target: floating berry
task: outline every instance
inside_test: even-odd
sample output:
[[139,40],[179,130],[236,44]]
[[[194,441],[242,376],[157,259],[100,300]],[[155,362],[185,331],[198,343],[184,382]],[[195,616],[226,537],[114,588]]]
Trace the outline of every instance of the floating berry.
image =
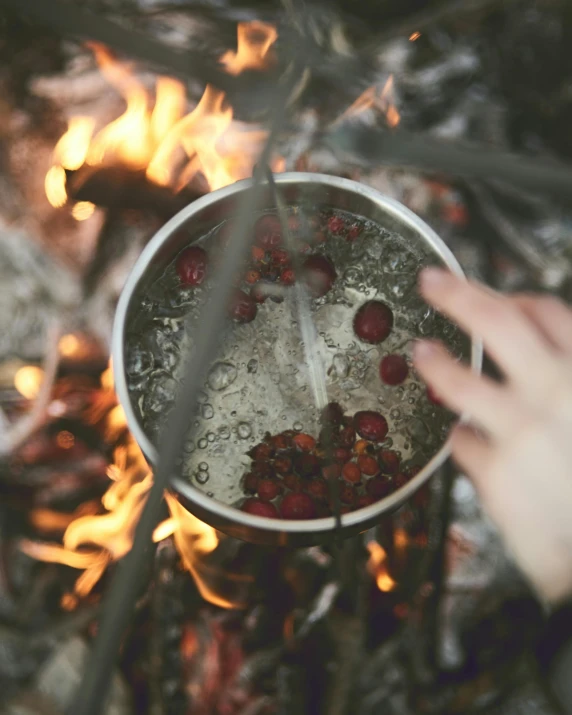
[[285,456],[278,456],[274,461],[274,468],[277,473],[281,475],[286,475],[292,471],[292,461],[289,457]]
[[405,471],[405,472],[409,478],[413,478],[415,476],[421,471],[421,467],[417,465],[409,467]]
[[384,341],[388,336],[393,326],[393,314],[390,308],[384,302],[372,300],[366,302],[359,308],[354,317],[353,325],[354,331],[360,340],[372,344],[378,344]]
[[252,258],[256,263],[264,261],[266,254],[265,250],[258,246],[251,246],[251,252]]
[[318,478],[314,478],[307,484],[306,489],[307,493],[312,497],[317,500],[321,501],[327,499],[328,493],[328,487],[324,479]]
[[326,406],[322,411],[321,416],[321,422],[324,424],[332,424],[337,425],[341,424],[344,414],[341,406],[336,402],[329,402]]
[[256,498],[250,498],[245,501],[241,507],[242,511],[253,515],[271,518],[279,518],[278,512],[275,506],[268,502],[264,502]]
[[201,247],[195,246],[191,246],[183,251],[178,257],[176,263],[176,271],[181,282],[186,285],[197,286],[202,284],[206,277],[207,272],[208,258],[207,253]]
[[282,489],[280,483],[275,480],[266,478],[260,480],[258,486],[258,494],[259,498],[263,501],[271,501],[277,497],[281,493]]
[[358,466],[362,473],[368,476],[374,476],[378,474],[380,470],[377,461],[372,457],[365,454],[361,454],[358,458],[357,462]]
[[341,464],[333,463],[328,465],[327,465],[322,468],[322,473],[323,477],[327,480],[332,479],[337,479],[341,476],[342,470]]
[[248,473],[243,476],[243,490],[248,493],[254,494],[258,489],[259,478],[251,472]]
[[280,245],[282,238],[281,224],[277,216],[271,215],[265,215],[258,220],[254,228],[255,242],[260,246],[267,249],[275,248]]
[[253,321],[257,313],[257,308],[256,303],[252,297],[241,290],[236,290],[233,296],[230,311],[231,316],[236,322],[243,323],[248,323]]
[[396,474],[393,480],[393,483],[396,489],[398,489],[402,487],[406,484],[407,484],[409,480],[409,476],[402,472],[397,474]]
[[258,477],[261,478],[273,477],[275,473],[273,466],[269,462],[265,461],[254,461],[251,466],[251,472]]
[[336,279],[337,275],[334,265],[326,256],[320,255],[311,255],[304,262],[304,278],[313,297],[317,298],[322,297],[328,293]]
[[399,456],[395,451],[389,450],[381,450],[379,456],[379,460],[381,467],[383,473],[388,474],[396,474],[399,470],[400,464],[400,460]]
[[286,487],[294,492],[299,492],[302,488],[302,483],[300,477],[294,474],[289,474],[284,476],[283,480]]
[[268,296],[262,284],[258,283],[253,285],[250,291],[250,295],[253,300],[257,303],[264,303],[268,297]]
[[266,460],[271,458],[274,454],[274,446],[266,442],[261,442],[261,443],[252,448],[248,453],[248,454],[253,460],[260,461]]
[[292,434],[289,432],[282,432],[282,433],[275,435],[271,438],[272,445],[276,451],[281,451],[289,449],[292,445]]
[[341,446],[348,447],[352,447],[354,446],[356,434],[355,435],[355,430],[352,426],[347,426],[342,429],[339,434],[338,440]]
[[294,465],[296,470],[300,476],[305,477],[315,476],[319,474],[320,468],[320,464],[319,460],[315,455],[306,453],[296,453],[294,456]]
[[388,430],[388,425],[386,419],[379,413],[372,411],[360,411],[355,414],[354,419],[355,428],[358,434],[365,439],[374,442],[382,442],[386,437]]
[[340,447],[333,450],[333,457],[335,461],[344,464],[350,461],[352,457],[351,451],[347,448]]
[[368,448],[372,445],[366,440],[361,439],[357,441],[354,446],[354,452],[358,455],[362,455],[368,453]]
[[367,494],[375,500],[381,499],[382,497],[386,496],[390,489],[390,485],[388,481],[382,477],[377,476],[368,480],[366,484],[366,490]]
[[339,234],[343,232],[345,228],[345,224],[344,220],[340,217],[334,215],[329,218],[327,222],[327,226],[329,231],[334,234]]
[[360,235],[362,231],[362,227],[358,224],[353,224],[349,229],[346,235],[346,239],[348,242],[352,242],[356,240]]
[[409,372],[407,363],[404,357],[400,355],[393,354],[385,357],[381,360],[379,371],[381,380],[387,384],[392,386],[401,384],[407,377]]
[[369,495],[362,495],[358,497],[356,505],[358,509],[364,508],[371,505],[375,503],[375,498]]
[[351,483],[359,483],[361,480],[361,471],[358,465],[352,462],[348,462],[343,466],[342,473],[344,479]]
[[304,433],[300,433],[295,435],[292,440],[293,444],[300,450],[306,452],[310,452],[315,448],[316,444],[316,440],[310,435]]
[[283,518],[291,520],[298,520],[311,519],[315,517],[316,509],[314,500],[307,494],[301,492],[297,493],[292,492],[286,495],[283,499],[280,508],[281,514]]
[[245,282],[252,285],[256,283],[260,280],[261,276],[261,274],[258,270],[252,269],[248,271],[247,272],[245,276]]
[[345,504],[354,505],[356,498],[356,493],[354,487],[346,483],[342,483],[339,487],[339,491],[340,501]]
[[272,263],[278,266],[284,266],[288,264],[290,260],[289,253],[284,249],[273,249],[270,253],[270,258]]
[[290,268],[285,268],[287,269],[283,270],[280,276],[280,281],[283,285],[290,286],[295,283],[295,275],[294,270]]

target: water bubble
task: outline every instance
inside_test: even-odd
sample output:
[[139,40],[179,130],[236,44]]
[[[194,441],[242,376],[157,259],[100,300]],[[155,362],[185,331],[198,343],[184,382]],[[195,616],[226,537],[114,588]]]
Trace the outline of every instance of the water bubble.
[[339,353],[333,356],[332,363],[332,374],[339,379],[342,379],[348,376],[350,368],[349,362],[347,357],[343,353]]
[[223,426],[219,428],[219,435],[222,440],[228,440],[230,437],[230,431],[228,427],[227,426]]
[[232,416],[230,417],[236,417],[237,413],[236,410],[232,410],[234,411],[231,411],[230,415]]
[[191,453],[195,451],[195,445],[194,441],[191,439],[185,442],[183,447],[183,451],[187,453]]
[[237,434],[240,439],[247,439],[251,436],[252,432],[251,425],[245,422],[240,422],[237,428]]
[[208,432],[206,436],[209,443],[211,443],[215,441],[215,433],[213,432]]
[[418,385],[414,382],[412,382],[409,386],[409,390],[412,392],[417,391],[418,389]]
[[209,467],[208,463],[204,462],[200,462],[198,466],[199,471],[208,471]]
[[257,373],[258,365],[258,360],[253,358],[248,361],[247,368],[248,373],[253,374]]
[[390,417],[395,420],[401,417],[401,410],[397,407],[393,407],[390,411]]
[[206,438],[202,438],[198,440],[198,445],[199,449],[206,449],[208,443]]
[[214,492],[210,491],[206,493],[208,497],[213,498],[214,496]]
[[202,415],[204,419],[208,420],[213,418],[214,414],[214,410],[212,405],[208,403],[202,406]]
[[416,401],[415,398],[411,397],[408,399],[408,403],[412,405],[415,404]]
[[221,391],[227,388],[236,380],[238,373],[237,369],[233,364],[226,362],[217,362],[210,370],[207,381],[210,388],[216,391]]
[[303,426],[301,422],[298,421],[293,424],[293,429],[299,432],[303,429]]
[[195,478],[198,483],[202,485],[208,482],[210,477],[209,473],[204,471],[200,471],[196,473]]

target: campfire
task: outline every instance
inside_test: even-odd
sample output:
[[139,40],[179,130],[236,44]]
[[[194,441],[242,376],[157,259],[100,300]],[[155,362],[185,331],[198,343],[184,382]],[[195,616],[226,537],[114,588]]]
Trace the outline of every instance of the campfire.
[[[56,287],[62,276],[49,263],[58,250],[32,233],[47,215],[70,247],[95,217],[92,259],[84,259],[65,304],[54,303],[40,349],[25,351],[16,330],[9,332],[0,372],[2,492],[17,518],[8,524],[0,573],[0,603],[6,616],[7,637],[22,653],[15,689],[5,696],[19,698],[22,690],[54,694],[65,677],[54,670],[59,648],[75,663],[78,639],[86,652],[96,630],[100,602],[121,559],[131,550],[135,528],[153,483],[153,474],[129,430],[113,389],[113,372],[104,337],[110,327],[97,300],[103,295],[113,305],[133,258],[157,227],[194,198],[251,176],[268,135],[267,122],[251,122],[216,83],[186,83],[165,71],[154,75],[97,39],[72,51],[93,81],[95,60],[101,101],[81,100],[58,109],[68,128],[46,141],[51,159],[38,176],[49,215],[24,193],[36,220],[12,223],[15,202],[6,201],[0,186],[2,232],[15,227],[31,232],[13,241],[27,261],[11,263],[5,282],[13,296],[35,295],[29,314],[36,315],[48,292],[24,290],[45,273]],[[370,713],[387,705],[405,714],[406,694],[417,712],[430,712],[431,702],[447,702],[455,713],[484,696],[501,694],[539,620],[524,586],[514,578],[499,597],[499,574],[511,573],[498,541],[480,515],[474,493],[465,478],[446,473],[390,519],[339,546],[263,549],[227,537],[188,512],[170,491],[165,493],[163,514],[153,533],[155,554],[146,590],[138,602],[135,623],[125,635],[119,670],[133,701],[175,712],[235,715],[281,712]],[[359,126],[380,129],[390,138],[403,127],[437,136],[497,142],[498,149],[510,147],[508,135],[492,121],[524,100],[504,80],[479,99],[463,88],[486,83],[482,59],[458,26],[446,44],[424,23],[402,28],[394,39],[381,38],[366,82],[324,102],[315,70],[289,108],[292,124],[270,160],[274,173],[292,169],[344,175],[375,187],[418,212],[442,235],[465,268],[502,289],[552,285],[547,267],[565,264],[566,221],[552,205],[506,187],[459,180],[442,172],[425,175],[402,167],[373,169],[334,155],[314,140],[332,129]],[[228,78],[282,72],[280,21],[238,22],[235,49],[221,51],[217,66]],[[349,32],[336,26],[327,40],[316,31],[318,46],[358,56]],[[52,89],[44,76],[30,81],[43,101],[53,102],[70,76],[60,69]],[[490,648],[507,629],[521,647],[504,660]],[[90,310],[70,321],[69,314],[82,302],[85,277],[95,275],[86,301]],[[5,309],[17,325],[26,315],[28,337],[38,325],[20,306]],[[468,644],[483,657],[469,673],[463,654]],[[479,232],[482,220],[501,238],[487,241]],[[12,116],[11,131],[25,127],[20,110]],[[9,258],[18,254],[10,241],[0,245]],[[472,32],[489,37],[477,17]],[[500,85],[506,93],[506,105],[494,99]],[[45,668],[45,652],[57,645]],[[454,676],[440,680],[439,668]],[[498,602],[518,603],[514,611]]]

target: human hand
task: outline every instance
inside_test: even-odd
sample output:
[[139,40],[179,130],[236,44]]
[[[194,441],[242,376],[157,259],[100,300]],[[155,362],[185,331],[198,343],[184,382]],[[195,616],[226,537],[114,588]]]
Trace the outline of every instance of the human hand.
[[481,337],[487,352],[505,375],[503,383],[478,375],[452,357],[438,342],[423,340],[415,345],[414,366],[447,407],[458,413],[466,412],[477,431],[468,425],[457,425],[452,436],[452,453],[456,462],[475,484],[485,509],[496,524],[519,565],[542,597],[553,605],[572,594],[572,310],[555,298],[529,295],[504,296],[476,283],[469,283],[446,271],[430,268],[420,275],[420,290],[426,300],[467,332]]

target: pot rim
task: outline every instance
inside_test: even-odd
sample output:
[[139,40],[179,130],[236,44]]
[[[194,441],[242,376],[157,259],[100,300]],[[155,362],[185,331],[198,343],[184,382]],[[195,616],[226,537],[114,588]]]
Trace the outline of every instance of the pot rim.
[[[112,359],[115,389],[126,416],[128,427],[140,448],[152,465],[156,463],[158,454],[139,422],[129,396],[125,372],[125,347],[124,336],[129,304],[140,281],[152,260],[167,239],[195,214],[220,200],[243,192],[253,184],[252,179],[245,179],[223,188],[209,193],[185,207],[158,230],[139,256],[124,285],[117,306],[112,333]],[[374,202],[397,221],[420,233],[452,272],[466,280],[465,274],[456,258],[440,237],[419,217],[404,205],[374,189],[352,180],[312,172],[286,172],[273,177],[278,185],[306,183],[320,184],[358,193]],[[246,513],[212,498],[180,477],[173,477],[170,483],[171,488],[185,497],[187,501],[226,520],[244,527],[291,534],[330,532],[335,529],[335,517],[295,521],[257,516]],[[355,527],[362,523],[370,523],[383,514],[394,510],[410,497],[449,457],[451,450],[451,437],[449,437],[430,461],[425,464],[418,474],[401,488],[374,504],[341,516],[342,527]],[[483,352],[481,339],[471,336],[471,369],[477,374],[481,372]],[[460,421],[465,423],[469,415],[462,414]]]

